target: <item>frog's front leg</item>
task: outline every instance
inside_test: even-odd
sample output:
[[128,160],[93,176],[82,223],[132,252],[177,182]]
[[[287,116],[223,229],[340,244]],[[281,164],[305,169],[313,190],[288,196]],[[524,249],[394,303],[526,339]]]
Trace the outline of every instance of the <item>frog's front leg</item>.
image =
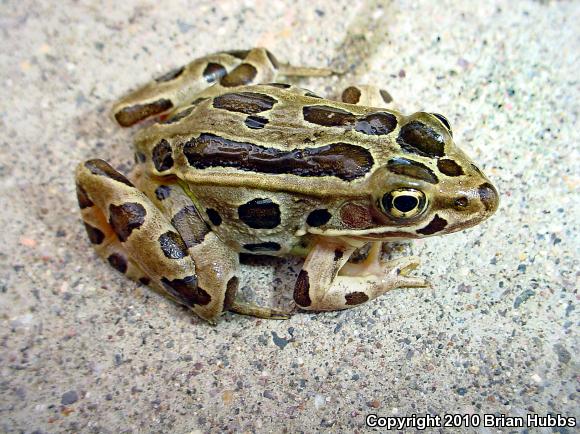
[[[168,294],[178,302],[190,308],[201,317],[212,323],[223,311],[228,309],[237,289],[238,255],[226,246],[210,231],[197,231],[197,235],[203,234],[203,238],[191,239],[192,232],[186,235],[187,243],[179,232],[178,227],[190,227],[191,219],[195,219],[194,211],[180,215],[176,213],[170,221],[154,203],[125,177],[102,160],[89,160],[78,166],[76,176],[78,197],[82,215],[90,239],[98,253],[117,269],[134,279],[150,285]],[[167,190],[158,190],[160,196],[167,194]]]
[[418,260],[412,257],[388,262],[380,262],[380,242],[375,242],[371,248],[366,261],[360,264],[347,264],[349,257],[356,248],[328,240],[320,239],[310,252],[297,279],[294,292],[294,299],[299,307],[306,310],[323,311],[337,310],[350,308],[375,298],[392,289],[403,287],[424,287],[429,285],[422,279],[407,276],[418,264]]

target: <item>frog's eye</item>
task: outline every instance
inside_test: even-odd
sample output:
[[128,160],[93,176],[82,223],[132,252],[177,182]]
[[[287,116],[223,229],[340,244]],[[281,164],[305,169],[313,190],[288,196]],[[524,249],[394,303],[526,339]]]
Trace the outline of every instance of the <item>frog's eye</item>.
[[400,219],[411,218],[416,216],[422,212],[426,207],[427,202],[424,193],[418,190],[401,188],[394,190],[383,195],[381,202],[382,208],[385,213],[395,218]]

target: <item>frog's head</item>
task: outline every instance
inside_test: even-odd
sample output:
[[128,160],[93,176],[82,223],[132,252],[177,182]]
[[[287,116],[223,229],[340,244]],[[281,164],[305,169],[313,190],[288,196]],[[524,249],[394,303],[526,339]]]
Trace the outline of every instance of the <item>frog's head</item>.
[[[446,118],[441,115],[420,112],[404,118],[397,139],[401,152],[389,159],[386,164],[375,172],[370,181],[373,194],[374,208],[372,212],[375,221],[380,221],[383,232],[395,231],[408,233],[408,237],[417,238],[454,232],[476,225],[491,216],[497,209],[499,202],[499,193],[477,166],[454,144],[451,129]],[[377,238],[378,231],[374,234],[368,233],[373,238]]]
[[333,230],[321,232],[330,235],[340,235],[366,239],[419,238],[453,232],[474,226],[486,219],[496,211],[499,201],[498,192],[477,166],[454,144],[449,123],[442,115],[420,112],[399,119],[400,128],[396,138],[397,148],[395,152],[391,146],[385,149],[384,163],[369,176],[366,192],[371,196],[363,200],[357,199],[343,203],[337,211]]

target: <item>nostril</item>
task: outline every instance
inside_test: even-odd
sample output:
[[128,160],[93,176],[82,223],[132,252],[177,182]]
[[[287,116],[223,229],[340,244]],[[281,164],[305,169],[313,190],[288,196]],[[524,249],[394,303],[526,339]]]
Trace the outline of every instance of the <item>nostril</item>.
[[454,206],[459,209],[467,207],[468,203],[468,199],[467,198],[463,196],[464,197],[460,197],[454,200]]
[[487,182],[482,184],[478,188],[478,194],[480,199],[484,206],[486,211],[490,212],[494,212],[497,208],[499,203],[499,196],[497,191],[494,186]]

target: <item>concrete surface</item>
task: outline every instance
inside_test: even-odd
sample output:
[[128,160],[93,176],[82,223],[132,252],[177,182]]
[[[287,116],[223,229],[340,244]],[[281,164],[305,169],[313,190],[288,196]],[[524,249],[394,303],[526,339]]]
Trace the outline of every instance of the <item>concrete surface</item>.
[[[523,1],[337,1],[102,2],[3,0],[0,9],[1,228],[0,259],[0,432],[75,432],[106,433],[151,432],[365,432],[365,414],[397,416],[489,413],[521,416],[529,413],[580,416],[578,401],[578,203],[579,165],[578,142],[580,10],[579,2]],[[431,278],[432,290],[400,290],[348,312],[297,315],[287,322],[267,322],[227,314],[218,327],[209,327],[177,305],[123,277],[94,255],[82,228],[73,187],[73,169],[79,160],[99,156],[126,172],[132,164],[131,132],[117,128],[106,116],[112,101],[133,87],[207,52],[256,46],[267,46],[280,58],[310,65],[333,65],[351,70],[347,77],[306,81],[304,86],[331,96],[351,82],[380,83],[391,91],[405,112],[425,110],[447,114],[458,142],[485,169],[502,194],[501,209],[489,222],[465,232],[397,247],[401,252],[418,254],[425,260],[418,273]],[[288,305],[299,260],[249,260],[243,278],[243,294],[273,305]],[[478,432],[496,432],[480,426]]]

